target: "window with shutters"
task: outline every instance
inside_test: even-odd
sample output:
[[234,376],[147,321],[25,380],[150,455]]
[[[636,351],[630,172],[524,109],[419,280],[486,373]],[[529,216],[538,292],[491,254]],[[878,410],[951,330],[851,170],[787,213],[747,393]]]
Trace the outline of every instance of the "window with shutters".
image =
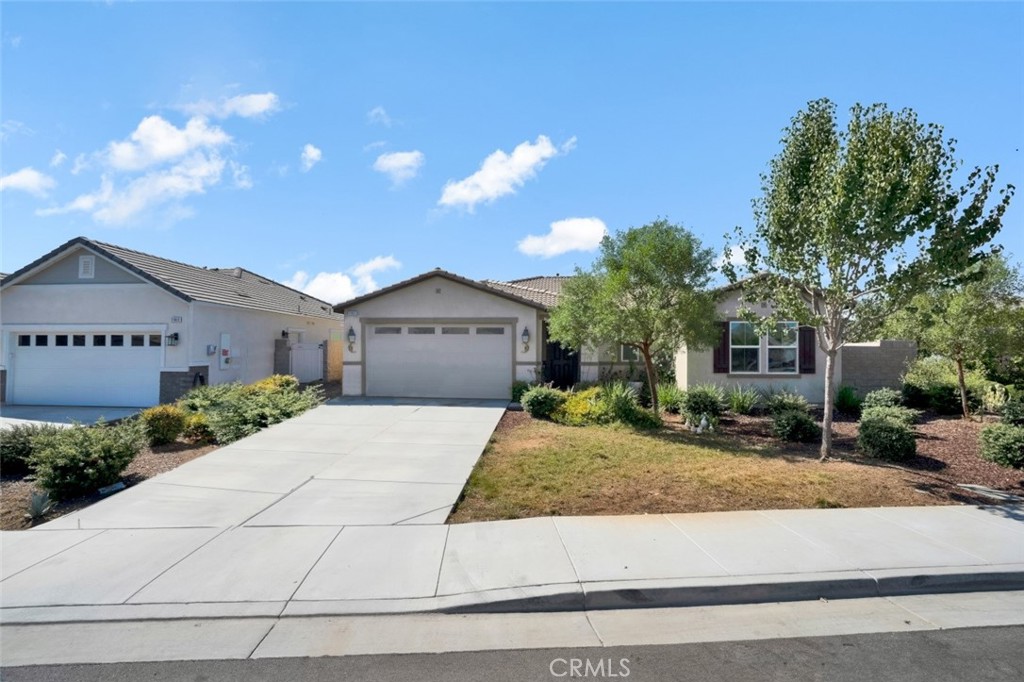
[[797,374],[798,341],[797,330],[798,326],[796,322],[783,322],[777,324],[775,330],[767,336],[767,347],[768,373],[777,374]]

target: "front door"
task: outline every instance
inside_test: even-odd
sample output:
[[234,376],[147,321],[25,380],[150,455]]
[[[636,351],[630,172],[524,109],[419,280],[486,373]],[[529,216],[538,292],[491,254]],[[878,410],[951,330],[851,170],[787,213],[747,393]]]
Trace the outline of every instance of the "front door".
[[[563,348],[559,342],[547,341],[544,366],[544,380],[553,384],[555,388],[564,389],[569,388],[578,382],[580,373],[580,354],[567,348]],[[547,325],[545,323],[544,332],[547,340]]]

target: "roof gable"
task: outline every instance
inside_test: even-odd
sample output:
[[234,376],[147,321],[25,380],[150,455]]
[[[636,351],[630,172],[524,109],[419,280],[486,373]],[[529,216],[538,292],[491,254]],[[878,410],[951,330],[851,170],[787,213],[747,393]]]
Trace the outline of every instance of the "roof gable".
[[186,301],[196,301],[292,315],[332,318],[335,314],[330,304],[241,268],[223,269],[198,267],[109,244],[78,237],[68,242],[7,277],[0,284],[3,288],[20,282],[70,250],[80,247],[98,254],[143,279]]
[[356,298],[338,304],[333,307],[336,312],[342,313],[347,309],[360,304],[366,301],[386,295],[434,277],[439,277],[483,292],[487,294],[506,299],[541,310],[546,310],[548,306],[530,298],[488,285],[488,283],[476,281],[438,268]]

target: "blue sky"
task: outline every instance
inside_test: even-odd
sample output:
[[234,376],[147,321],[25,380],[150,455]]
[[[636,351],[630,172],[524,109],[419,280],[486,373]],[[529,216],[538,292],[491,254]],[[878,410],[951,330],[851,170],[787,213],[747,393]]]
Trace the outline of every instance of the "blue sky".
[[[759,175],[779,149],[780,130],[811,98],[830,97],[843,111],[856,101],[912,108],[959,140],[958,155],[969,165],[1001,164],[1000,182],[1024,187],[1020,148],[1024,137],[1024,5],[1017,3],[656,4],[8,3],[2,4],[2,271],[11,272],[74,236],[83,235],[198,265],[245,267],[335,301],[439,266],[473,278],[505,279],[560,272],[591,263],[599,235],[665,217],[684,224],[717,251],[734,225],[751,226],[750,200],[759,194]],[[1018,263],[1024,255],[1024,195],[1009,210],[1000,240]]]

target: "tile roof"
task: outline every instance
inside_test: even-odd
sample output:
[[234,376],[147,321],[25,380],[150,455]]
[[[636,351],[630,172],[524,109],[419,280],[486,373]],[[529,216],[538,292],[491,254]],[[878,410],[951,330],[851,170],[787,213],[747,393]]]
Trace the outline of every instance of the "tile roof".
[[561,293],[562,285],[567,281],[573,277],[569,276],[553,275],[555,276],[538,276],[511,280],[507,283],[551,292],[557,295]]
[[533,287],[525,286],[516,283],[487,280],[483,280],[481,283],[490,288],[530,300],[546,308],[554,307],[558,302],[559,296],[558,292]]
[[532,295],[524,295],[530,291],[520,287],[502,287],[492,286],[493,282],[473,280],[442,269],[437,268],[432,270],[347,301],[335,305],[334,309],[339,313],[365,301],[417,283],[433,277],[441,277],[459,283],[463,285],[537,308],[545,309],[550,306],[536,299],[536,292]]
[[187,301],[198,301],[270,312],[327,318],[337,317],[330,304],[242,268],[223,269],[198,267],[106,243],[79,237],[66,243],[27,266],[4,278],[4,286],[78,244],[86,247],[108,258],[154,284]]

